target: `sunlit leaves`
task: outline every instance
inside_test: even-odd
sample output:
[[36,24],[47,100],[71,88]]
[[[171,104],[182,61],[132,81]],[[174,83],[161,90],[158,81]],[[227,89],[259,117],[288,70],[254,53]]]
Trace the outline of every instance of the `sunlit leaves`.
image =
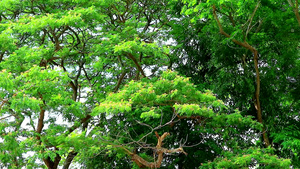
[[11,71],[13,73],[19,73],[24,72],[31,68],[33,66],[37,66],[43,58],[45,59],[50,58],[54,51],[52,47],[50,47],[42,48],[44,47],[32,49],[27,46],[23,46],[25,47],[20,48],[12,53],[10,57],[0,64],[0,66]]
[[[10,132],[15,135],[7,135],[11,138],[23,136],[21,140],[14,140],[22,146],[17,150],[23,153],[14,155],[21,161],[27,162],[26,167],[38,168],[37,159],[48,159],[53,161],[58,154],[63,158],[72,150],[80,151],[91,143],[95,147],[95,142],[84,142],[86,135],[81,133],[85,129],[94,125],[88,126],[89,121],[88,117],[96,105],[96,100],[101,100],[100,105],[104,106],[99,111],[104,113],[108,112],[115,115],[121,112],[127,113],[132,111],[131,101],[126,100],[121,104],[108,104],[102,103],[108,93],[116,87],[120,72],[128,73],[120,84],[120,87],[135,77],[140,78],[136,67],[153,69],[156,74],[159,66],[167,64],[169,51],[155,39],[159,36],[167,36],[160,33],[167,22],[166,18],[160,18],[164,11],[153,12],[158,8],[152,5],[145,8],[141,8],[146,2],[111,0],[61,0],[21,1],[5,0],[0,2],[0,43],[0,67],[1,71],[0,75],[1,117],[4,116],[1,123],[1,136]],[[157,115],[156,109],[146,109],[145,118]],[[25,160],[20,157],[30,151],[35,155],[26,155]],[[17,133],[18,129],[28,131],[24,133]],[[138,102],[139,96],[136,96],[134,101]],[[11,153],[12,149],[7,149],[7,153]],[[88,119],[83,126],[83,119]],[[104,133],[97,133],[97,137],[102,135]],[[90,158],[93,154],[92,152],[88,152]],[[12,157],[10,163],[15,163]],[[148,20],[150,15],[153,21]],[[77,134],[76,128],[80,128]],[[153,4],[160,4],[160,1]],[[98,129],[103,132],[103,128]],[[55,147],[61,148],[59,151]],[[5,166],[10,164],[5,162]]]
[[[226,125],[237,125],[242,124],[242,126],[249,125],[254,128],[261,129],[261,126],[249,117],[246,118],[240,115],[238,111],[230,115],[220,114],[226,107],[222,101],[216,99],[216,98],[210,91],[206,91],[206,94],[196,90],[195,86],[186,78],[179,76],[176,72],[168,71],[163,72],[163,73],[159,79],[149,80],[144,79],[143,81],[136,82],[132,81],[117,93],[112,93],[107,97],[105,101],[100,103],[93,111],[94,116],[101,113],[112,114],[116,114],[121,113],[128,114],[132,112],[138,113],[137,115],[141,118],[149,119],[150,117],[155,118],[159,118],[164,112],[163,106],[169,106],[174,108],[174,113],[179,115],[188,117],[195,116],[200,116],[204,118],[211,118],[212,123],[218,123]],[[215,110],[219,110],[218,114]]]
[[212,111],[213,110],[206,107],[201,107],[200,109],[199,105],[193,104],[184,104],[182,105],[174,105],[175,109],[178,113],[178,114],[183,115],[191,116],[192,115],[200,115],[204,117],[208,117],[208,118],[213,116],[216,114]]
[[289,159],[281,159],[276,156],[271,148],[266,149],[254,148],[250,148],[246,150],[237,150],[239,154],[235,154],[231,152],[224,152],[223,156],[227,157],[225,158],[218,158],[212,162],[209,162],[203,165],[199,168],[237,168],[235,169],[242,168],[256,167],[261,168],[282,168],[282,169],[291,167],[290,166],[291,162]]
[[15,9],[21,4],[20,1],[16,0],[2,0],[0,3],[0,9],[2,13],[5,9]]
[[11,73],[10,73],[6,71],[8,70],[4,69],[0,72],[1,77],[0,80],[0,85],[2,89],[2,90],[11,91],[14,85],[13,82],[13,78]]
[[[2,51],[8,50],[9,51],[13,51],[15,48],[15,42],[18,41],[11,36],[11,35],[13,31],[11,28],[7,28],[7,29],[0,32],[0,46]],[[4,27],[8,27],[10,26],[6,26]]]
[[127,102],[123,102],[117,103],[113,102],[110,102],[106,103],[101,103],[100,106],[99,106],[93,111],[95,112],[91,114],[93,115],[97,115],[99,113],[105,113],[109,114],[114,113],[112,114],[123,112],[129,112],[131,109],[131,105]]

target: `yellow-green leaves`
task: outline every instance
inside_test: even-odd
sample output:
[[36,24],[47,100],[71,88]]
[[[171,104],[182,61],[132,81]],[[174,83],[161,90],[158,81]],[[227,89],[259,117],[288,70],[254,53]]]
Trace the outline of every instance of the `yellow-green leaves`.
[[141,118],[149,119],[150,117],[157,118],[161,116],[164,112],[163,107],[167,107],[174,108],[174,113],[184,117],[199,116],[206,118],[217,118],[214,120],[225,120],[223,124],[234,125],[240,123],[244,125],[251,123],[251,121],[242,121],[245,119],[239,114],[233,114],[221,119],[217,117],[226,107],[221,100],[217,100],[211,91],[207,90],[203,93],[197,90],[193,84],[187,78],[180,76],[175,72],[168,70],[163,72],[160,78],[149,80],[145,79],[141,81],[132,81],[126,85],[123,89],[116,93],[109,94],[105,101],[101,102],[93,111],[94,116],[101,113],[112,114],[117,114],[122,113],[136,115]]
[[200,105],[194,104],[182,104],[184,105],[175,104],[174,107],[176,111],[179,115],[187,115],[185,116],[199,115],[203,117],[207,117],[209,118],[216,115],[213,111],[212,109],[208,108],[205,106],[200,107]]
[[[160,107],[152,107],[150,108],[146,108],[146,110],[143,110],[143,113],[141,113],[140,118],[145,119],[148,121],[151,117],[153,118],[157,118],[161,117],[162,111],[162,110],[158,108]],[[148,110],[150,111],[147,111]]]
[[128,102],[120,101],[122,102],[106,102],[102,103],[94,109],[93,113],[91,114],[94,115],[94,116],[100,113],[115,114],[119,113],[123,113],[131,111],[131,104]]
[[5,29],[7,29],[2,31],[0,27],[0,47],[2,52],[7,51],[5,50],[10,51],[14,50],[16,46],[15,43],[17,41],[12,35],[13,31],[10,27],[10,24],[8,24],[4,26],[2,24],[1,27]]
[[0,3],[0,12],[6,11],[8,9],[17,9],[21,3],[19,0],[1,0]]
[[27,111],[31,113],[34,112],[39,112],[40,110],[40,106],[44,105],[43,104],[42,100],[34,97],[30,97],[27,95],[21,92],[20,92],[10,100],[11,104],[11,108],[17,112]]
[[255,163],[255,166],[259,168],[278,168],[282,169],[286,168],[290,168],[291,162],[291,160],[287,159],[283,159],[278,157],[272,154],[274,154],[274,152],[272,148],[263,149],[251,147],[249,149],[241,150],[236,150],[235,153],[231,152],[223,152],[223,154],[221,154],[227,158],[216,158],[216,160],[212,162],[207,163],[201,166],[200,169],[211,168],[237,168],[235,169],[242,168],[248,168],[253,166],[253,163]]
[[14,85],[13,78],[12,74],[5,69],[3,69],[0,73],[0,85],[3,91],[4,90],[12,92],[10,91],[13,89]]

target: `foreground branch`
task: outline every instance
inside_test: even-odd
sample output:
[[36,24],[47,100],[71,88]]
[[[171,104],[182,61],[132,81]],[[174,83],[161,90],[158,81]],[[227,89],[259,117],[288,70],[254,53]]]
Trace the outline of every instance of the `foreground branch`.
[[127,53],[127,57],[133,61],[137,68],[141,73],[143,77],[147,77],[146,76],[141,66],[138,62],[137,60],[131,53]]
[[8,99],[4,99],[0,101],[2,101],[2,102],[0,106],[0,111],[2,108],[5,104],[6,103],[8,102]]
[[69,152],[67,157],[65,161],[62,169],[68,169],[74,158],[78,153],[79,152],[77,152],[71,151],[73,152]]
[[157,145],[154,149],[158,156],[156,160],[152,162],[150,162],[144,159],[137,154],[134,153],[122,146],[116,146],[122,148],[127,154],[131,156],[131,160],[137,164],[140,168],[160,168],[162,160],[163,160],[163,154],[181,153],[187,154],[183,149],[182,147],[176,148],[177,149],[172,149],[170,150],[162,147],[163,141],[169,134],[170,136],[170,134],[166,132],[161,136],[160,137],[156,131],[155,133],[158,140]]

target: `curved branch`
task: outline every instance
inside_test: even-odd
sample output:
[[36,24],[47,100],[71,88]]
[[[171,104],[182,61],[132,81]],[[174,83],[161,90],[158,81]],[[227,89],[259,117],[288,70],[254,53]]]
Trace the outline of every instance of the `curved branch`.
[[81,43],[81,41],[77,33],[76,34],[76,30],[75,32],[71,27],[67,26],[66,28],[70,30],[75,36],[77,40],[77,43],[73,46],[76,47]]
[[295,6],[291,0],[287,0],[290,6],[291,6],[293,10],[299,25],[300,27],[300,18],[299,11],[297,10],[299,10],[298,7],[299,9],[299,5],[298,0],[295,0]]
[[75,156],[79,153],[73,151],[71,153],[70,151],[65,161],[62,169],[68,169]]
[[[253,46],[249,45],[246,41],[242,42],[239,41],[235,39],[231,39],[233,42],[249,50],[253,53],[254,59],[254,65],[256,73],[256,88],[255,97],[255,101],[254,103],[257,110],[257,119],[262,125],[263,123],[262,114],[260,102],[259,98],[260,92],[260,75],[258,65],[258,52]],[[220,33],[227,37],[228,38],[232,37],[224,31],[222,26],[218,18],[216,12],[216,8],[214,4],[213,6],[213,15],[218,25]],[[267,134],[265,131],[264,127],[263,130],[263,137],[265,144],[265,145],[267,148],[270,144]]]
[[146,76],[142,68],[139,64],[137,60],[131,53],[127,53],[127,57],[132,60],[133,60],[133,61],[135,64],[137,68],[141,73],[143,77],[147,77]]
[[156,153],[158,154],[158,156],[156,160],[152,162],[150,162],[144,159],[137,154],[134,153],[122,146],[115,146],[123,149],[127,154],[131,156],[131,160],[137,164],[140,168],[146,168],[144,167],[151,168],[160,168],[162,160],[163,160],[163,154],[182,153],[186,155],[188,154],[182,149],[184,148],[180,147],[175,149],[172,149],[170,150],[162,147],[163,141],[168,135],[171,135],[167,132],[166,132],[161,136],[160,137],[156,131],[155,134],[158,140],[157,142],[157,146],[154,148]]
[[116,86],[114,90],[114,92],[117,92],[121,84],[121,83],[123,80],[126,74],[126,72],[123,72],[119,78]]
[[0,111],[4,105],[4,104],[8,102],[8,99],[5,99],[1,100],[2,102],[0,106]]

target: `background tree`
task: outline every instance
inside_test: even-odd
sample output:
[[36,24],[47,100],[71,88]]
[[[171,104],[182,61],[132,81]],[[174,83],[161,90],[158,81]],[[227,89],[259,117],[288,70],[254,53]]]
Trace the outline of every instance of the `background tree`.
[[[184,28],[179,24],[174,25],[176,30],[189,31],[190,38],[179,37],[180,33],[174,32],[174,37],[180,45],[184,46],[184,54],[180,50],[176,50],[184,58],[184,61],[180,60],[178,70],[183,73],[191,76],[195,83],[199,82],[199,87],[206,86],[212,90],[223,100],[234,108],[239,108],[243,113],[256,116],[258,120],[264,123],[269,142],[264,138],[265,145],[271,145],[276,151],[279,156],[293,159],[293,164],[298,165],[298,154],[292,154],[296,149],[290,148],[286,145],[295,145],[299,140],[297,131],[294,127],[299,125],[298,115],[299,111],[299,98],[297,93],[299,93],[299,73],[297,73],[299,66],[299,27],[295,16],[292,11],[296,5],[291,8],[288,2],[263,1],[251,2],[211,1],[198,3],[195,1],[183,1],[181,14],[186,15]],[[260,82],[259,97],[261,108],[262,116],[261,121],[258,112],[257,108],[257,99],[254,94],[258,92],[258,82]],[[287,131],[291,131],[292,127],[293,135],[283,136]],[[185,71],[187,66],[190,67],[192,71]],[[255,50],[257,53],[257,58],[255,58]]]

